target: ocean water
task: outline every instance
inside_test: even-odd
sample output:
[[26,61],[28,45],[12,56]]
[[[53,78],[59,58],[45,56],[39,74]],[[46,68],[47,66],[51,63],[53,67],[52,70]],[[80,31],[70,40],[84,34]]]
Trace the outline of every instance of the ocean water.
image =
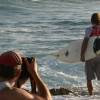
[[[51,56],[52,53],[68,45],[69,43],[70,42],[84,37],[84,29],[90,25],[90,18],[92,13],[100,11],[100,1],[98,0],[0,0],[0,51],[1,53],[8,50],[12,50],[17,49],[21,51],[26,56],[30,56],[28,57],[35,56],[37,59],[40,73],[42,78],[49,87],[50,88],[55,88],[64,87],[70,89],[77,88],[78,94],[78,96],[71,95],[63,96],[55,96],[54,95],[53,100],[99,100],[100,98],[100,85],[99,87],[100,82],[96,81],[93,81],[94,89],[95,93],[94,95],[90,97],[87,92],[86,85],[86,81],[84,71],[84,63],[72,64],[66,64],[62,62],[58,61],[58,60]],[[30,84],[27,84],[28,88],[30,88]]]

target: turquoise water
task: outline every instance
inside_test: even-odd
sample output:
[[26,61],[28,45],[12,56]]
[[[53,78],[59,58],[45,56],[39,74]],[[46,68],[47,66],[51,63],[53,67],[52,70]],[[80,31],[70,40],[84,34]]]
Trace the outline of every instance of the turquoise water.
[[[85,28],[89,26],[90,24],[90,18],[92,13],[100,11],[100,1],[98,0],[68,0],[0,0],[0,52],[1,52],[14,49],[18,49],[27,56],[34,56],[37,58],[39,66],[39,70],[43,79],[48,85],[50,88],[54,87],[58,87],[62,86],[67,87],[86,87],[86,83],[84,71],[84,64],[66,64],[55,59],[54,57],[50,56],[50,54],[58,50],[59,49],[64,47],[68,45],[71,41],[83,38]],[[95,88],[99,88],[99,83],[95,82],[94,83]]]

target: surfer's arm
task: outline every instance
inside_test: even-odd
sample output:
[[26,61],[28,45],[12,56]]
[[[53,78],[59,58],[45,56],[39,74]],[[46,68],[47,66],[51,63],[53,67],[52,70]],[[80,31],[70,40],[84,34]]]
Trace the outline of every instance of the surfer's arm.
[[89,38],[87,37],[86,36],[83,40],[81,50],[81,61],[85,61],[85,54],[88,44]]

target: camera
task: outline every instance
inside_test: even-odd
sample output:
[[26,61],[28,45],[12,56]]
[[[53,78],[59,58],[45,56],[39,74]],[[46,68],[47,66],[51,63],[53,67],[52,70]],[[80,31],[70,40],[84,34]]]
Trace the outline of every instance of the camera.
[[26,57],[29,63],[31,63],[33,58],[34,57]]
[[[24,82],[28,80],[29,79],[30,79],[31,87],[31,92],[32,90],[35,94],[36,92],[36,85],[34,80],[33,82],[33,79],[27,70],[27,67],[25,61],[23,59],[25,58],[22,58],[22,63],[21,70],[22,70],[20,75],[16,83],[16,85],[19,89],[20,87],[20,81],[24,81]],[[34,58],[32,57],[26,57],[29,63],[31,63]],[[33,83],[34,81],[34,85],[33,87]]]
[[[23,59],[24,59],[22,56],[22,63],[21,70],[21,74],[19,78],[20,79],[27,80],[30,76],[29,71],[28,73],[26,64]],[[31,63],[33,58],[34,57],[26,57],[29,63]]]

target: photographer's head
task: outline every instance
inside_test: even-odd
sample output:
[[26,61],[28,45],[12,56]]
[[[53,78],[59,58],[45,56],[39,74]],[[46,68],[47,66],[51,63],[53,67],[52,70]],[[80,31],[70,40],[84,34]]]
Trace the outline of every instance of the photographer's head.
[[13,51],[7,51],[9,52],[4,52],[4,53],[0,55],[0,81],[5,81],[13,79],[14,77],[18,77],[19,74],[20,76],[22,61],[21,56],[17,53]]

